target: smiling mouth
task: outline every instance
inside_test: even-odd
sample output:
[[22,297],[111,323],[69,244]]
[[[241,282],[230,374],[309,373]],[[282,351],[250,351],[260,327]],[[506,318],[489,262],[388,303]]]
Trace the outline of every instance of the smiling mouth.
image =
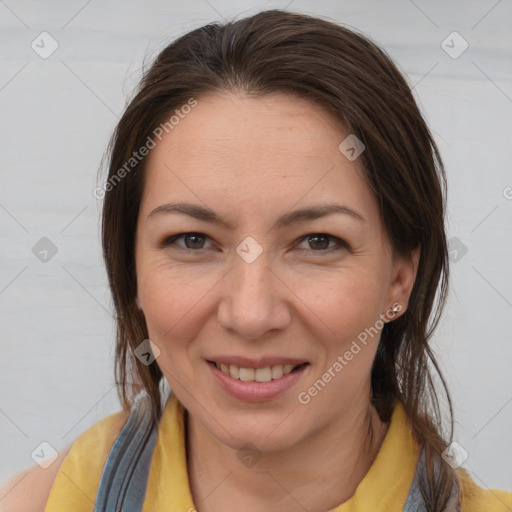
[[232,364],[218,363],[209,360],[208,363],[214,366],[226,375],[238,380],[246,382],[259,382],[263,383],[282,378],[284,376],[297,371],[309,364],[310,363],[305,363],[294,365],[290,364],[282,365],[274,365],[261,368],[250,368],[240,367]]

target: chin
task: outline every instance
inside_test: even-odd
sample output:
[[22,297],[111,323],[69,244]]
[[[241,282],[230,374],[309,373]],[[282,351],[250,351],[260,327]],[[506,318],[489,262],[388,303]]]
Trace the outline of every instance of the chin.
[[[213,422],[208,418],[208,426],[211,434],[224,444],[229,446],[235,450],[243,450],[248,444],[263,452],[277,452],[288,448],[300,441],[301,436],[297,429],[297,420],[289,421],[294,415],[284,409],[277,411],[259,414],[252,412],[245,414],[240,411],[236,413],[236,420]],[[232,412],[228,415],[220,414],[225,418],[234,418],[234,413]]]

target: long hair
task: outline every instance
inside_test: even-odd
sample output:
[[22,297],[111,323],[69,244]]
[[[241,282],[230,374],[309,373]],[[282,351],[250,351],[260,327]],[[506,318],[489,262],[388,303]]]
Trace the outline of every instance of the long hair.
[[[395,400],[402,402],[415,437],[425,453],[428,478],[420,484],[428,512],[442,512],[447,504],[457,474],[440,456],[452,438],[453,418],[450,396],[429,343],[445,302],[448,278],[447,246],[444,223],[446,195],[445,173],[438,149],[414,99],[407,81],[387,54],[367,37],[341,25],[315,17],[278,10],[268,10],[246,18],[221,24],[213,23],[194,30],[180,37],[163,49],[143,77],[115,130],[109,145],[109,174],[105,191],[102,221],[102,238],[105,262],[117,317],[116,374],[122,406],[129,408],[136,390],[145,389],[151,397],[155,418],[162,413],[159,384],[163,374],[157,364],[145,365],[133,352],[148,335],[145,319],[136,304],[135,234],[144,180],[145,159],[132,161],[133,153],[155,137],[155,131],[173,112],[209,91],[240,91],[255,97],[278,92],[293,93],[322,105],[345,124],[364,144],[366,149],[361,155],[366,179],[377,199],[384,226],[394,251],[405,255],[419,246],[420,256],[417,273],[407,310],[402,316],[384,326],[371,373],[372,401],[382,421],[389,421]],[[448,434],[444,433],[441,412],[432,371],[438,375],[447,399],[450,424]]]

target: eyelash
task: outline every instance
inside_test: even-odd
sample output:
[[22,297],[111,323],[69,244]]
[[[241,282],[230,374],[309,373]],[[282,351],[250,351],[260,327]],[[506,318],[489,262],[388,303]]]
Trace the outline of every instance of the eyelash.
[[[312,233],[305,235],[299,239],[299,244],[308,239],[313,237],[326,238],[336,243],[339,247],[333,247],[326,249],[321,249],[317,250],[311,249],[299,249],[301,250],[305,250],[309,252],[324,253],[330,253],[334,250],[349,249],[348,244],[343,240],[337,237],[324,233]],[[202,237],[209,240],[209,237],[203,233],[193,232],[186,232],[171,236],[163,240],[160,245],[162,249],[173,245],[179,249],[185,251],[200,252],[207,249],[203,248],[197,249],[198,250],[177,246],[176,241],[183,238],[188,235],[192,235]]]

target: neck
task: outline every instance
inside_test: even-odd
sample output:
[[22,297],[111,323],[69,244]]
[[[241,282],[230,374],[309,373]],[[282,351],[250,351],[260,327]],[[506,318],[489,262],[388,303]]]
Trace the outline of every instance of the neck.
[[220,442],[206,431],[194,418],[187,415],[187,452],[190,487],[196,508],[201,512],[206,512],[222,510],[226,512],[245,510],[256,512],[305,510],[322,512],[332,509],[351,498],[374,461],[387,432],[388,424],[382,423],[375,409],[369,403],[358,408],[357,412],[342,422],[330,425],[326,429],[317,432],[285,452],[264,453],[259,461],[251,467],[244,467],[238,458],[236,450]]

